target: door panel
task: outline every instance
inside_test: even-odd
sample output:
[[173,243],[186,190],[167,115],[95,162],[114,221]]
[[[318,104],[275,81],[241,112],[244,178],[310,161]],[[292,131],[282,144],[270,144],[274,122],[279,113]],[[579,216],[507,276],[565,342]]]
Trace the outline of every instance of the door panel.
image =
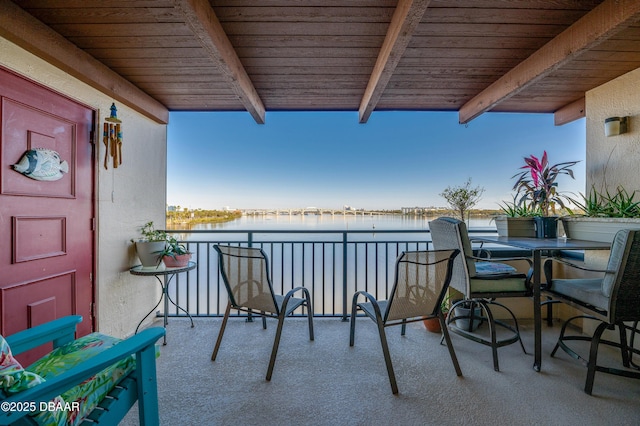
[[66,255],[66,218],[58,216],[26,217],[13,216],[13,220],[12,229],[14,233],[12,250],[13,256],[13,263],[26,262],[34,260],[57,256]]
[[[94,266],[93,195],[93,157],[90,132],[93,127],[93,114],[92,110],[48,89],[0,68],[0,246],[8,248],[0,253],[0,334],[7,335],[65,315],[76,314],[84,316],[77,335],[83,335],[92,331],[91,305],[93,301],[92,275]],[[56,151],[67,166],[59,180],[35,180],[14,169],[13,165],[19,163],[27,151],[40,148]],[[25,363],[36,357],[39,353],[31,353],[21,359]]]
[[76,147],[76,125],[62,118],[29,107],[3,97],[2,102],[2,111],[4,126],[2,145],[3,150],[2,165],[2,170],[11,170],[13,165],[19,162],[26,151],[35,148],[44,148],[54,150],[60,154],[60,158],[67,162],[69,169],[69,173],[63,173],[63,178],[56,181],[38,181],[27,177],[18,172],[2,174],[2,194],[10,194],[36,197],[75,198],[75,185],[76,163],[75,159]]

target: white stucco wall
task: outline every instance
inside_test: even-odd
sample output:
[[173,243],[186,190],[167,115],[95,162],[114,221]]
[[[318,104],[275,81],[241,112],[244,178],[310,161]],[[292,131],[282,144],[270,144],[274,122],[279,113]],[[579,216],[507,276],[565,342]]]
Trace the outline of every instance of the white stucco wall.
[[[152,309],[161,295],[156,279],[131,275],[127,270],[137,262],[130,239],[138,236],[138,227],[150,220],[164,228],[166,197],[166,125],[159,124],[117,102],[118,116],[123,122],[123,164],[117,169],[104,169],[103,165],[105,148],[100,137],[97,146],[99,154],[96,163],[97,270],[95,276],[97,307],[97,330],[120,337],[131,335],[144,315]],[[93,108],[99,111],[98,126],[110,114],[111,98],[63,72],[8,41],[0,37],[0,65]]]
[[[640,69],[636,69],[608,83],[598,87],[586,93],[586,135],[587,139],[586,162],[586,192],[593,188],[600,192],[607,191],[614,193],[618,186],[622,186],[630,194],[634,191],[640,196],[640,174],[637,169],[640,159]],[[629,131],[622,135],[607,137],[604,132],[604,122],[606,118],[614,116],[630,116]],[[589,265],[597,268],[604,267],[608,259],[608,251],[604,252],[585,252],[585,260]],[[592,321],[584,324],[585,332],[592,333],[595,325]],[[617,340],[615,333],[607,331],[609,339]],[[636,346],[640,347],[639,341]]]
[[[586,93],[586,135],[587,139],[586,148],[586,183],[585,194],[593,188],[599,192],[607,192],[614,193],[620,185],[630,194],[636,191],[636,199],[640,199],[640,173],[638,173],[638,163],[640,159],[640,69],[636,69],[608,83],[598,87]],[[628,132],[620,135],[607,137],[604,131],[604,122],[606,118],[615,116],[629,116]],[[608,259],[608,251],[604,252],[587,252],[584,257],[591,266],[598,268],[604,267]]]
[[[594,186],[598,191],[607,190],[614,192],[618,185],[622,185],[630,193],[636,190],[640,195],[640,173],[638,173],[638,161],[640,161],[640,68],[586,93],[586,109],[587,113],[586,124],[587,147],[586,158],[586,180],[587,190]],[[629,132],[618,136],[606,137],[604,133],[604,123],[605,119],[614,116],[630,116]]]

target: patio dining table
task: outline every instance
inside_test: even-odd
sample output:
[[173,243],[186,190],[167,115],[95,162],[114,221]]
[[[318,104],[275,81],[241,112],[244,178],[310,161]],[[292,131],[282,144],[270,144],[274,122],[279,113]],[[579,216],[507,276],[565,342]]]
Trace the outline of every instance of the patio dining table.
[[533,293],[534,323],[534,370],[539,372],[541,368],[541,326],[542,322],[541,307],[541,280],[542,256],[544,252],[550,252],[562,250],[607,250],[611,248],[611,243],[563,238],[540,238],[518,237],[474,236],[471,241],[496,244],[522,249],[531,250],[533,259],[533,279],[532,283]]

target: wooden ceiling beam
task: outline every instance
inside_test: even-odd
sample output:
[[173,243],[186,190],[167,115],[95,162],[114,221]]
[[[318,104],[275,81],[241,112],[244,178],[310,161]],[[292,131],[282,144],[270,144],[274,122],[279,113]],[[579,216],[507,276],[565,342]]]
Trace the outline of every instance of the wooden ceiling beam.
[[224,78],[236,94],[241,102],[257,123],[264,124],[265,120],[265,107],[231,43],[220,23],[208,0],[172,0],[175,7],[184,17],[186,22],[216,65]]
[[461,124],[467,123],[481,114],[492,109],[498,104],[523,90],[578,56],[602,42],[614,34],[640,19],[640,0],[606,0],[599,5],[500,78],[461,107],[459,111],[459,120]]
[[53,30],[12,2],[3,0],[0,4],[0,35],[10,41],[108,96],[161,124],[167,124],[169,119],[169,113],[166,107],[96,59],[77,47]]
[[586,117],[586,104],[585,97],[582,97],[560,108],[554,112],[554,123],[556,126],[560,126],[576,120],[582,118]]
[[359,107],[359,123],[366,123],[370,115],[375,108],[407,46],[417,26],[420,22],[431,0],[399,0],[393,15],[383,43]]

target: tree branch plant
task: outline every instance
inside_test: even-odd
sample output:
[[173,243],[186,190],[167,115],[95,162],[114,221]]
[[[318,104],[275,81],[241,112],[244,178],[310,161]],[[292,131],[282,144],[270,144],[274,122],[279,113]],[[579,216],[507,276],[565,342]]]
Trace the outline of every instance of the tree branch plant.
[[480,186],[472,187],[472,181],[469,177],[465,184],[458,186],[449,186],[440,194],[447,202],[452,209],[456,211],[462,221],[465,221],[469,210],[475,206],[480,201],[481,197],[485,190],[484,188]]

